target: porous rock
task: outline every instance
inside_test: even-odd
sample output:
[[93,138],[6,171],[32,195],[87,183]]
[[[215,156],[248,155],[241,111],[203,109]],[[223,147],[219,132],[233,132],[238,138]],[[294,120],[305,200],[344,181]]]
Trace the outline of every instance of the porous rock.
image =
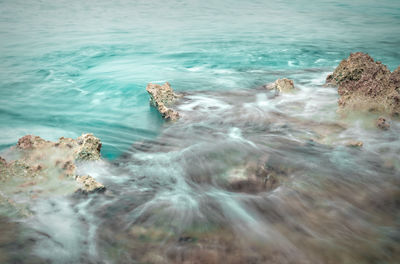
[[79,192],[88,193],[100,192],[104,192],[106,189],[104,185],[100,183],[99,183],[92,177],[88,175],[83,175],[85,176],[76,176],[76,181],[81,184],[81,188],[77,191]]
[[373,59],[367,54],[358,52],[350,54],[350,56],[342,61],[332,74],[328,75],[326,82],[328,84],[338,86],[338,92],[340,97],[338,103],[341,110],[347,109],[354,110],[358,110],[373,111],[389,113],[393,115],[400,115],[400,67],[392,72],[382,63]]
[[282,79],[278,79],[273,83],[266,86],[267,89],[270,90],[275,90],[279,92],[280,93],[289,93],[294,91],[294,89],[295,89],[293,80],[287,79],[288,78],[284,78]]
[[361,141],[350,141],[346,143],[346,146],[355,148],[359,148],[363,146],[363,142]]
[[170,84],[167,82],[162,85],[155,84],[149,83],[146,88],[146,89],[150,96],[150,102],[153,106],[157,108],[163,118],[174,121],[179,119],[179,113],[175,110],[170,107],[179,97],[179,95],[175,94]]
[[101,141],[91,134],[84,134],[76,139],[66,138],[62,137],[56,142],[47,141],[37,136],[28,135],[20,138],[16,146],[9,149],[18,159],[7,161],[0,157],[0,191],[8,199],[12,199],[13,195],[19,193],[23,193],[33,198],[54,193],[60,193],[67,194],[76,191],[87,193],[96,192],[105,190],[104,186],[88,175],[84,176],[77,175],[76,168],[77,162],[91,161],[100,159]]

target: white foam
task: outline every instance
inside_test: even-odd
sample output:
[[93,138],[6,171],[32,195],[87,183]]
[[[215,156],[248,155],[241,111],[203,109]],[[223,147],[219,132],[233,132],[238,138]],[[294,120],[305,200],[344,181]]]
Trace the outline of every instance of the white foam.
[[221,74],[231,74],[235,72],[233,70],[225,69],[217,69],[213,71],[214,73]]
[[196,72],[204,70],[204,67],[193,67],[191,68],[187,68],[187,71],[194,72]]
[[179,106],[178,109],[184,111],[190,111],[198,107],[200,111],[203,110],[209,111],[210,106],[214,109],[216,108],[219,110],[227,110],[233,107],[230,105],[220,100],[214,98],[202,96],[188,96],[187,98],[191,99],[191,101],[190,102]]

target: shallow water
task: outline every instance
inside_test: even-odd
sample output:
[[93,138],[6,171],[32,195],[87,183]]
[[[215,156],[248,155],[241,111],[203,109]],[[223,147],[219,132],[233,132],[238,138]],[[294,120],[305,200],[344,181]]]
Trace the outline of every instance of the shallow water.
[[[391,263],[400,261],[399,190],[400,172],[400,124],[394,119],[390,131],[382,132],[373,127],[375,114],[355,114],[344,117],[337,114],[337,90],[323,86],[326,75],[351,52],[363,51],[386,64],[392,70],[400,64],[400,6],[398,1],[305,1],[111,1],[44,1],[28,3],[21,1],[0,1],[0,149],[6,149],[26,134],[36,134],[52,141],[61,136],[76,137],[88,131],[102,139],[105,161],[81,165],[80,174],[89,174],[108,186],[108,193],[88,196],[55,196],[29,201],[33,215],[27,219],[1,218],[0,262],[11,263],[222,263]],[[169,81],[174,89],[186,95],[176,107],[183,117],[178,123],[165,123],[154,108],[149,107],[146,83]],[[277,95],[260,87],[280,77],[292,77],[298,90],[292,94]],[[363,148],[350,148],[345,145],[352,140],[364,141]]]

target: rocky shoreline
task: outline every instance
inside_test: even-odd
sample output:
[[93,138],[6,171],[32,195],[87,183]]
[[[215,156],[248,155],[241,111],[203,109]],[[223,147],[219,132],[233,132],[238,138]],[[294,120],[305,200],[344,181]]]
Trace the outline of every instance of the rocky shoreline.
[[[10,162],[0,157],[0,177],[2,200],[8,205],[18,209],[17,203],[13,198],[21,193],[26,194],[28,199],[34,199],[55,193],[64,194],[81,193],[86,194],[105,191],[105,187],[89,175],[78,175],[76,169],[78,163],[80,163],[100,160],[101,141],[91,134],[84,134],[76,139],[66,138],[62,137],[56,142],[47,141],[37,136],[28,135],[20,138],[16,146],[7,151]],[[24,211],[23,215],[27,215]]]
[[[321,234],[325,234],[325,229],[333,220],[344,224],[343,229],[352,228],[351,223],[347,223],[348,215],[338,214],[335,208],[323,205],[315,197],[329,201],[333,197],[343,195],[345,200],[368,213],[380,209],[380,204],[392,199],[391,193],[375,194],[372,202],[368,189],[362,190],[344,184],[346,179],[340,179],[341,173],[325,180],[311,174],[314,161],[303,158],[309,153],[314,153],[315,160],[320,153],[325,154],[335,151],[335,147],[343,148],[344,152],[356,156],[363,151],[364,143],[356,139],[336,139],[332,145],[326,139],[345,130],[346,126],[338,122],[333,123],[302,119],[285,113],[273,112],[251,120],[251,116],[240,116],[243,108],[239,108],[248,101],[240,101],[234,110],[223,116],[233,113],[239,116],[232,125],[232,129],[212,134],[210,127],[204,129],[214,137],[204,140],[206,153],[211,149],[218,152],[205,154],[201,165],[197,165],[203,150],[194,150],[196,146],[181,154],[185,159],[166,158],[165,164],[186,161],[180,168],[189,182],[200,188],[221,187],[221,197],[227,197],[224,192],[232,193],[244,201],[252,195],[260,199],[269,199],[270,203],[257,203],[257,210],[271,212],[266,216],[269,223],[284,234],[296,233],[295,242],[302,242],[305,251],[318,256],[321,248],[326,249],[330,247],[322,246],[297,223],[291,223],[292,219],[319,227]],[[91,134],[84,134],[76,139],[62,137],[55,143],[30,134],[21,138],[15,146],[5,152],[0,161],[0,215],[5,212],[18,218],[29,218],[31,214],[27,201],[59,194],[67,196],[77,195],[84,200],[88,197],[104,198],[104,195],[92,196],[106,191],[111,186],[105,186],[89,175],[79,173],[78,166],[101,161],[101,140]],[[147,226],[145,221],[152,215],[144,215],[142,224],[134,222],[130,227],[116,228],[123,219],[118,216],[127,214],[129,219],[133,204],[148,194],[131,203],[131,197],[97,208],[99,215],[112,215],[111,219],[105,218],[98,236],[105,241],[111,240],[121,248],[132,254],[132,258],[151,263],[188,263],[183,260],[201,259],[208,263],[220,263],[222,258],[229,259],[229,264],[251,259],[251,254],[234,242],[236,230],[231,230],[229,226],[215,230],[175,233],[165,227]],[[400,90],[399,68],[391,72],[382,64],[363,53],[355,53],[340,63],[333,73],[327,77],[326,85],[339,90],[338,110],[341,115],[351,111],[372,112],[381,115],[372,125],[390,134],[392,120],[396,120],[399,113],[398,95]],[[203,118],[191,119],[179,105],[184,101],[190,104],[192,97],[174,92],[168,81],[164,85],[148,84],[146,89],[150,97],[150,104],[157,109],[163,118],[171,122],[155,145],[148,142],[134,144],[139,152],[160,153],[174,152],[176,145],[185,150],[185,143],[178,145],[172,140],[183,141],[176,132],[181,129],[190,129],[185,136],[190,135],[189,140],[202,142],[196,126],[180,126],[183,122],[194,123]],[[292,80],[284,78],[257,88],[257,93],[270,95],[276,98],[295,97],[300,89]],[[299,175],[303,175],[315,189],[306,190],[301,186],[293,186],[280,203],[275,204],[273,193]],[[258,263],[267,260],[277,264],[286,259],[286,253],[272,250],[272,246],[256,250],[263,258]],[[166,172],[159,174],[150,170],[131,179],[139,182],[146,176],[155,176],[151,187],[159,188],[168,182],[160,176],[168,176]],[[396,169],[394,164],[374,157],[373,165],[389,174]],[[172,246],[167,258],[159,250],[164,242],[173,245],[178,242],[179,247]],[[249,94],[230,93],[228,102]],[[323,165],[336,166],[336,160],[325,157]],[[201,114],[202,105],[192,104],[193,114]],[[242,138],[241,133],[249,123],[253,129]],[[225,162],[219,153],[228,153],[234,158]],[[157,217],[160,212],[169,215],[156,205],[153,212]],[[253,133],[273,135],[269,137],[252,138]],[[211,114],[215,106],[204,106],[206,114]],[[362,176],[362,172],[352,171],[353,175],[343,175],[343,177]],[[130,162],[134,159],[132,151],[125,156]],[[279,205],[283,204],[287,212],[281,213]],[[351,198],[344,196],[357,191],[357,195]],[[286,138],[282,136],[284,132],[295,136]],[[357,226],[363,233],[370,229]],[[132,189],[132,197],[141,192]],[[193,255],[185,255],[184,249],[188,249]],[[390,209],[396,208],[396,204],[389,204]],[[341,240],[332,235],[333,242]],[[142,188],[150,195],[151,189]],[[331,254],[336,254],[336,250],[331,248]],[[297,263],[309,263],[299,259]],[[268,145],[262,144],[269,139]],[[321,182],[312,182],[317,178]],[[145,159],[137,161],[146,163]],[[265,123],[259,124],[265,118]],[[118,162],[124,162],[123,157]]]
[[[375,60],[367,54],[358,52],[352,54],[346,59],[342,60],[334,72],[326,77],[326,86],[337,87],[339,96],[338,103],[338,111],[342,113],[356,111],[365,112],[373,112],[387,115],[395,118],[400,116],[400,66],[392,72],[385,65]],[[160,113],[167,120],[176,121],[181,117],[180,113],[173,109],[174,104],[184,96],[175,93],[170,85],[167,81],[164,85],[148,84],[146,89],[150,95],[150,102]],[[275,91],[277,94],[282,93],[292,93],[296,91],[293,80],[285,78],[279,79],[272,83],[264,85],[263,88]],[[376,127],[386,130],[390,128],[390,122],[388,117],[381,116],[376,121]]]
[[[7,186],[7,182],[17,182],[14,187],[19,191],[25,192],[29,189],[44,183],[50,179],[58,179],[63,184],[77,184],[73,192],[89,193],[105,191],[105,186],[98,182],[89,175],[76,175],[76,164],[80,162],[100,160],[101,141],[91,134],[85,134],[76,139],[60,138],[58,142],[50,142],[36,136],[28,135],[21,138],[15,146],[8,153],[12,161],[8,161],[0,157],[0,180],[3,186]],[[400,115],[400,67],[391,73],[387,67],[378,61],[374,61],[368,54],[357,52],[342,61],[332,74],[328,75],[326,79],[326,85],[338,87],[339,98],[338,103],[339,111],[372,111],[385,114],[391,117],[396,117]],[[156,108],[165,120],[176,121],[182,116],[173,106],[182,99],[184,95],[175,93],[170,84],[167,82],[162,85],[148,83],[146,89],[150,96],[150,104]],[[283,78],[263,87],[267,90],[273,90],[279,93],[291,93],[296,91],[293,80]],[[387,131],[390,127],[390,120],[386,117],[382,116],[376,120],[376,127]],[[361,147],[364,143],[357,141],[350,141],[345,144],[352,147]],[[1,188],[3,194],[7,192],[6,188]]]
[[[8,152],[14,158],[9,162],[0,157],[0,180],[5,187],[7,182],[17,180],[18,184],[17,189],[28,189],[46,182],[49,177],[60,180],[60,182],[79,185],[74,191],[83,193],[102,192],[106,188],[88,175],[76,175],[76,163],[84,161],[92,161],[101,159],[100,152],[102,142],[91,134],[85,134],[76,139],[60,138],[58,142],[50,142],[36,136],[27,135],[19,140],[16,146]],[[381,62],[375,61],[367,54],[358,52],[352,54],[341,62],[334,72],[326,77],[326,85],[338,87],[339,98],[338,103],[339,111],[373,111],[395,117],[400,114],[400,67],[391,73]],[[182,115],[173,107],[184,96],[174,92],[170,84],[167,82],[162,85],[148,83],[146,89],[150,96],[150,104],[157,108],[163,118],[172,121],[177,121]],[[267,90],[273,90],[279,93],[291,93],[296,91],[293,80],[283,78],[263,87]],[[376,127],[387,131],[390,127],[390,122],[387,117],[381,116],[376,122]],[[352,147],[361,147],[364,143],[357,141],[352,141],[345,144]]]

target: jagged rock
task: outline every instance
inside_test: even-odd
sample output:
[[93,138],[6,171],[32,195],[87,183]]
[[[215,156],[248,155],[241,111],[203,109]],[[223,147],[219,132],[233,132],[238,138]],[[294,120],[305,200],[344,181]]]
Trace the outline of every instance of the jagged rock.
[[391,73],[389,69],[379,61],[375,61],[367,54],[359,52],[352,54],[346,59],[342,61],[332,74],[328,75],[325,83],[339,86],[338,91],[340,98],[338,102],[341,109],[351,109],[371,111],[386,112],[395,115],[400,115],[400,67]]
[[104,192],[106,190],[105,186],[99,183],[92,177],[88,175],[84,175],[86,176],[76,176],[76,181],[81,184],[81,188],[77,191],[79,192],[88,193],[100,192]]
[[382,117],[379,117],[376,122],[376,126],[381,129],[384,130],[388,130],[390,128],[390,124],[387,122],[386,118]]
[[100,159],[101,141],[91,134],[85,134],[75,139],[61,137],[57,143],[45,140],[37,136],[28,135],[21,138],[15,147],[9,149],[18,159],[7,162],[4,158],[0,158],[0,193],[10,200],[16,194],[22,193],[32,199],[41,196],[56,193],[70,194],[78,190],[85,193],[104,191],[105,187],[89,176],[82,176],[76,175],[76,162],[81,162]]
[[176,101],[179,96],[173,92],[173,90],[168,82],[164,83],[166,84],[161,85],[149,83],[146,88],[146,89],[150,96],[150,103],[155,107],[156,107],[163,117],[163,118],[171,120],[179,120],[179,113],[175,110],[171,109],[170,106]]
[[85,134],[77,138],[77,142],[79,146],[78,149],[76,156],[76,159],[81,160],[96,160],[100,159],[100,152],[102,145],[102,144],[99,139],[95,137],[91,134]]
[[293,80],[287,79],[288,78],[284,78],[282,79],[278,79],[273,83],[266,86],[267,89],[271,90],[275,90],[281,93],[289,93],[293,91],[295,89]]
[[27,135],[18,140],[17,146],[18,148],[26,150],[29,149],[37,148],[46,144],[48,142],[43,139],[37,136]]

